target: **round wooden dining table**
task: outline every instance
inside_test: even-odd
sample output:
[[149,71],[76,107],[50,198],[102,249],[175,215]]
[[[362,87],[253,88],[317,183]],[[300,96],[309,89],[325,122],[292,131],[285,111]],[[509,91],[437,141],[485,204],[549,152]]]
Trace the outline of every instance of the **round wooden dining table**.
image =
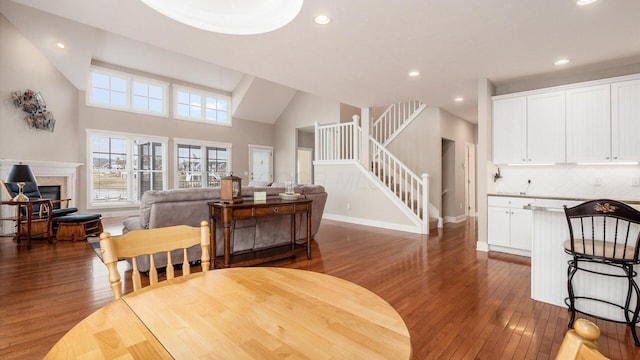
[[279,359],[283,358],[304,359],[411,359],[412,351],[409,333],[403,320],[393,307],[371,291],[348,281],[328,275],[304,270],[269,267],[219,269],[173,279],[130,293],[98,310],[80,322],[60,339],[47,355],[47,359],[89,358],[94,359],[130,358],[139,359]]

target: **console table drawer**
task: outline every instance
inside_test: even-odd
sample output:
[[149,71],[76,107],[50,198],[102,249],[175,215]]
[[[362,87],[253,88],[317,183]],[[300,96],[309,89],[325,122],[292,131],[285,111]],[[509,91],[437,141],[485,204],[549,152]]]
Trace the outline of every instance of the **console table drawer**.
[[294,213],[295,209],[294,205],[282,205],[278,206],[274,206],[262,208],[256,208],[255,211],[255,216],[261,216],[276,215],[289,214]]

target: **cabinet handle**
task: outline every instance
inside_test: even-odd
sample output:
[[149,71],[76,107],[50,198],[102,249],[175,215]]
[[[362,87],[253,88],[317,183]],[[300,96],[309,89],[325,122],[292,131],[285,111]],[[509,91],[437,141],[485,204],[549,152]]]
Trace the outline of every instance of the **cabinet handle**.
[[611,158],[609,157],[604,158],[607,160],[608,160]]
[[525,162],[526,162],[526,159],[523,158],[522,161]]
[[612,158],[615,160],[619,158],[616,156]]

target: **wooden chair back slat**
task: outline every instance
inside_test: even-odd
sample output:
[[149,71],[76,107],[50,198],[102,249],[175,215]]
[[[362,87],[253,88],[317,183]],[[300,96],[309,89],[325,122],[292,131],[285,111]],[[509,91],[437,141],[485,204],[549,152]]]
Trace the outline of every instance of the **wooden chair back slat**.
[[137,291],[143,288],[136,257],[142,255],[149,256],[150,267],[149,272],[149,281],[150,285],[158,284],[158,274],[153,255],[157,253],[167,253],[166,279],[175,278],[174,269],[171,251],[182,248],[182,276],[192,273],[187,256],[187,249],[195,245],[201,245],[201,267],[203,272],[209,270],[210,263],[209,246],[209,229],[207,221],[202,221],[199,228],[184,225],[161,228],[138,230],[132,231],[119,237],[112,238],[110,233],[104,231],[100,236],[100,243],[103,261],[107,267],[109,274],[109,281],[116,300],[122,296],[122,284],[120,275],[117,269],[117,260],[131,257],[133,269],[132,274],[133,290]]

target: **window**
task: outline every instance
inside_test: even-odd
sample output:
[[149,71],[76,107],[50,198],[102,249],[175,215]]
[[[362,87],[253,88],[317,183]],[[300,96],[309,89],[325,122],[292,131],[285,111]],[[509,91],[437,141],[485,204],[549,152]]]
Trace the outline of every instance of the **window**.
[[219,187],[221,177],[227,176],[231,168],[230,160],[231,158],[231,144],[217,143],[207,143],[195,142],[191,140],[179,139],[175,139],[176,149],[177,188],[210,187]]
[[167,100],[168,88],[168,83],[161,82],[107,69],[92,67],[91,72],[91,83],[87,92],[87,105],[94,106],[112,108],[127,111],[168,117],[168,104]]
[[228,113],[228,109],[230,98],[227,96],[213,94],[198,90],[179,87],[175,87],[175,104],[174,117],[179,119],[196,121],[200,121],[208,123],[223,125],[231,125],[231,119]]
[[143,135],[87,130],[88,156],[88,175],[89,207],[108,207],[131,206],[139,202],[144,192],[148,190],[161,190],[166,189],[166,157],[167,139]]

